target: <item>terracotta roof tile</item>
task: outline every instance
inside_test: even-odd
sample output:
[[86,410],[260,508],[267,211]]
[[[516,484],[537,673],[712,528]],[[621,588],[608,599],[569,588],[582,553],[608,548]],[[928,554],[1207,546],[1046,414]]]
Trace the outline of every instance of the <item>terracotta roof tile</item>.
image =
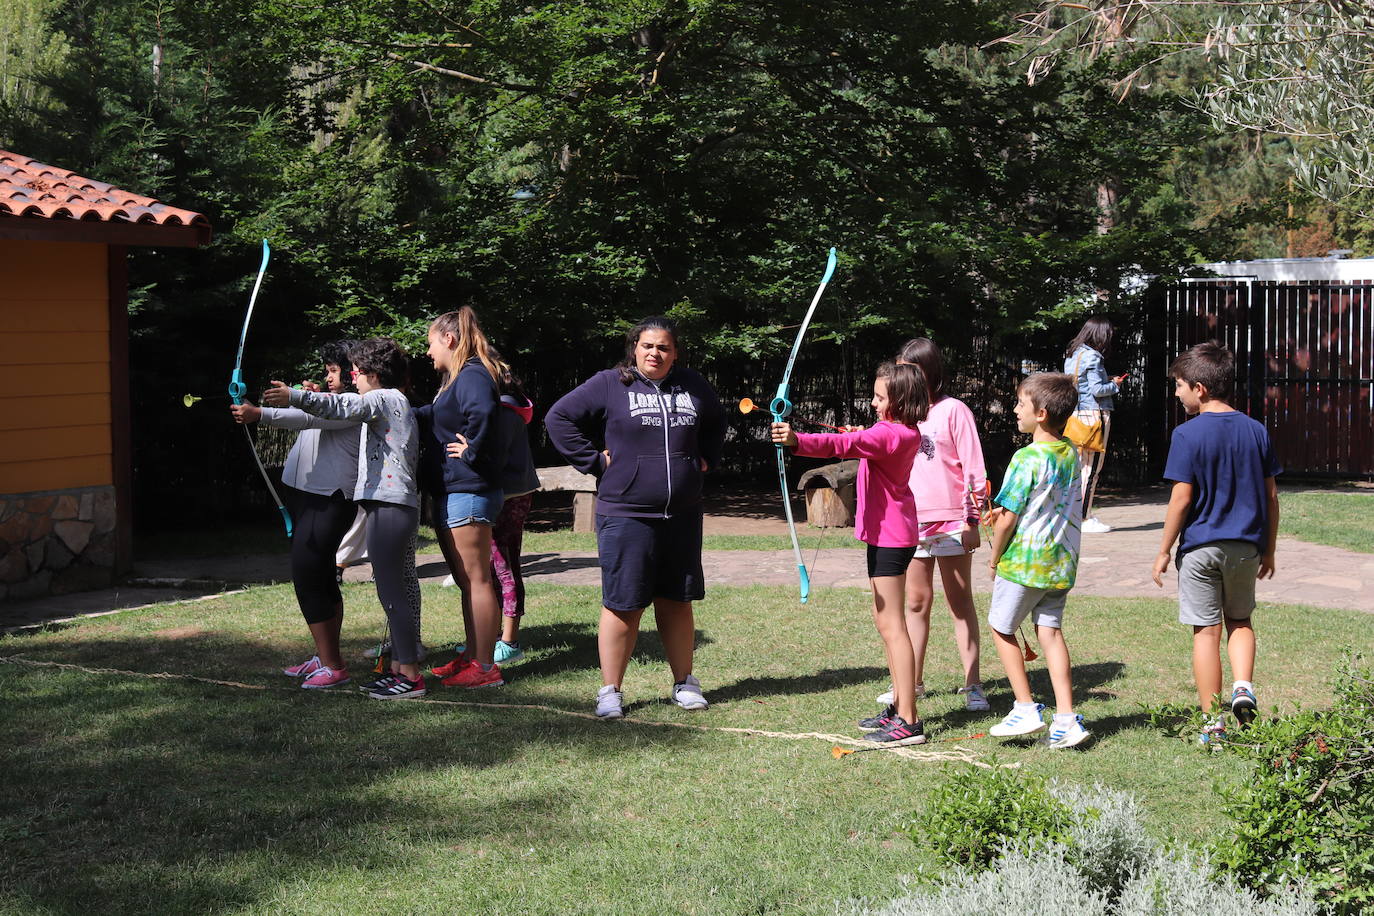
[[210,226],[203,214],[170,206],[154,199],[117,188],[107,183],[85,178],[70,171],[41,163],[27,157],[0,149],[0,216],[151,224],[175,226]]

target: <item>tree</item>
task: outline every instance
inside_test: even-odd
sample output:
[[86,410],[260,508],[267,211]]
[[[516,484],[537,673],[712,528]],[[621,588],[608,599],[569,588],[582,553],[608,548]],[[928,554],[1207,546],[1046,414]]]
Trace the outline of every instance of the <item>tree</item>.
[[1195,94],[1195,103],[1225,129],[1259,131],[1290,137],[1295,142],[1291,164],[1301,185],[1327,200],[1340,201],[1374,192],[1374,152],[1369,139],[1374,133],[1374,12],[1364,0],[1098,0],[1088,3],[1044,0],[1036,10],[1022,15],[1019,29],[1000,40],[1024,47],[1030,56],[1027,74],[1032,83],[1046,75],[1055,61],[1069,56],[1094,58],[1104,54],[1134,53],[1139,63],[1116,82],[1122,95],[1156,77],[1181,55],[1205,58],[1213,78]]

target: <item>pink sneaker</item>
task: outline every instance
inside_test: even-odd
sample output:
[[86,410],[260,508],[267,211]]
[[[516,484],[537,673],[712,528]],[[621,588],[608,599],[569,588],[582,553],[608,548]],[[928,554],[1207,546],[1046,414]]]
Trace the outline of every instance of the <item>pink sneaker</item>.
[[476,688],[490,686],[500,686],[504,684],[501,670],[498,665],[494,665],[488,670],[484,671],[481,665],[474,662],[453,675],[442,679],[442,683],[446,686],[464,688]]
[[309,660],[294,666],[283,669],[283,673],[287,676],[292,677],[307,677],[324,667],[318,656],[312,656]]
[[323,665],[318,668],[303,681],[302,688],[307,689],[321,689],[331,687],[349,682],[351,678],[346,668],[336,669]]

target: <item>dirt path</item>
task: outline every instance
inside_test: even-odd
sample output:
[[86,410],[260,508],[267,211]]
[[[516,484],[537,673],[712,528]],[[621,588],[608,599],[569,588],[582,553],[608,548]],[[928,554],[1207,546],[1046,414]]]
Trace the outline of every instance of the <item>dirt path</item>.
[[[0,605],[0,630],[161,601],[186,599],[223,589],[225,583],[288,581],[290,567],[284,554],[142,562],[138,571],[143,580],[181,588],[123,588]],[[1172,571],[1161,590],[1149,578],[1158,543],[1168,491],[1159,488],[1103,499],[1097,515],[1114,529],[1109,533],[1084,535],[1076,592],[1105,597],[1175,597],[1176,591]],[[1374,613],[1374,555],[1280,538],[1276,578],[1258,583],[1260,601],[1354,609]],[[709,585],[766,584],[796,590],[797,573],[792,551],[707,551],[704,560]],[[852,528],[825,532],[803,526],[798,530],[813,587],[868,588],[862,551],[829,547],[853,537]],[[786,526],[775,493],[720,494],[708,501],[705,529],[708,534],[786,534]],[[528,581],[560,584],[599,585],[600,571],[595,553],[585,552],[526,553],[523,566]],[[571,509],[557,505],[537,510],[531,518],[531,530],[554,530],[571,524]],[[416,557],[422,581],[438,582],[448,574],[441,556],[436,551]],[[984,592],[989,589],[985,549],[975,556],[975,591]],[[372,570],[365,564],[347,570],[348,581],[369,580]],[[793,508],[800,520],[805,514],[799,501]]]

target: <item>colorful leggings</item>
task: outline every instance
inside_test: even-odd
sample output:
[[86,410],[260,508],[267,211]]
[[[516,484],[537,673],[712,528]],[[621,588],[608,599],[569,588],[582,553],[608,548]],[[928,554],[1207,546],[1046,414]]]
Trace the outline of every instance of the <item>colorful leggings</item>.
[[525,589],[521,567],[521,546],[524,527],[532,505],[532,493],[506,499],[492,530],[491,563],[495,579],[500,589],[503,613],[505,617],[519,618],[524,615]]

